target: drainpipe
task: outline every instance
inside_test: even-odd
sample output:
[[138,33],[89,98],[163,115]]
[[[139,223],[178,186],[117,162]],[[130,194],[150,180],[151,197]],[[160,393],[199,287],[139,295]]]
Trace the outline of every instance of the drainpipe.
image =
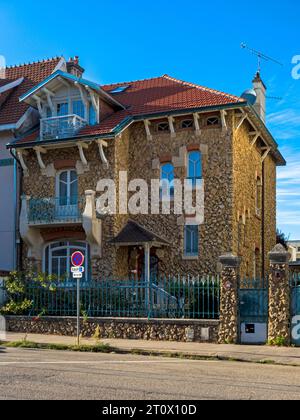
[[261,220],[262,224],[262,234],[261,232],[262,238],[262,277],[264,280],[265,274],[265,164],[263,161],[262,166],[262,216]]
[[151,283],[150,274],[150,253],[151,247],[149,243],[146,243],[144,246],[145,258],[145,270],[144,268],[145,274],[145,279],[144,279],[146,287],[146,305],[148,312],[148,317],[150,318],[151,303],[150,288],[150,281]]
[[20,202],[19,199],[20,194],[19,188],[21,191],[22,185],[22,171],[19,171],[21,164],[18,158],[14,153],[12,149],[9,149],[9,151],[14,160],[14,178],[13,182],[14,186],[14,207],[15,211],[14,218],[14,257],[13,255],[14,263],[14,269],[18,271],[21,269],[22,251],[22,246],[20,240],[19,233],[18,235],[19,229]]

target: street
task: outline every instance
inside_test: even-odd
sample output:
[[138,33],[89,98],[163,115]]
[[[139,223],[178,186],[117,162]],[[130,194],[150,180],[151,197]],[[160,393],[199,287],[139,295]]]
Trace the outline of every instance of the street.
[[130,355],[74,353],[40,350],[8,349],[0,348],[0,400],[28,399],[73,400],[162,400],[251,399],[300,399],[300,369],[292,367],[216,361],[200,361],[146,357]]

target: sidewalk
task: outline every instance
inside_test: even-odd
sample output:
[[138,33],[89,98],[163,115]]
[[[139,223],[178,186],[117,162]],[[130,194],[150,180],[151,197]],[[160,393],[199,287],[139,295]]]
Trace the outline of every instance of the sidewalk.
[[[186,356],[213,357],[222,359],[249,362],[256,362],[275,363],[285,365],[300,366],[300,348],[271,347],[267,346],[246,346],[187,343],[146,341],[136,340],[102,339],[100,343],[108,344],[112,347],[120,350],[129,352],[133,350],[162,353],[179,353]],[[74,345],[76,341],[74,337],[27,334],[27,341],[43,344],[55,344]],[[19,341],[24,339],[24,334],[18,333],[7,333],[6,341]],[[91,345],[96,344],[95,339],[82,339],[81,344]]]

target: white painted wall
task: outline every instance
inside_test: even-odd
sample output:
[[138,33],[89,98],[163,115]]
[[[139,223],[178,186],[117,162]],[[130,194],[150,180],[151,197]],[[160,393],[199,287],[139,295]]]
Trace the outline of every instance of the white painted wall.
[[[0,166],[0,271],[10,271],[14,269],[14,249],[15,245],[14,222],[15,215],[14,200],[14,166]],[[13,139],[11,138],[8,133],[0,133],[0,160],[5,159],[9,159],[12,157],[7,149],[6,151],[6,144]]]

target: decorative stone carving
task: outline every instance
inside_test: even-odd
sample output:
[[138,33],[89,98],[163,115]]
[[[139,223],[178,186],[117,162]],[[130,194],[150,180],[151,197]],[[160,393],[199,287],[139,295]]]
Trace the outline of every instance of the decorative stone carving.
[[88,243],[89,243],[91,251],[91,259],[97,259],[101,257],[102,232],[102,224],[101,220],[97,219],[95,200],[95,192],[90,190],[85,192],[86,200],[86,205],[85,210],[83,214],[83,227],[85,231]]

